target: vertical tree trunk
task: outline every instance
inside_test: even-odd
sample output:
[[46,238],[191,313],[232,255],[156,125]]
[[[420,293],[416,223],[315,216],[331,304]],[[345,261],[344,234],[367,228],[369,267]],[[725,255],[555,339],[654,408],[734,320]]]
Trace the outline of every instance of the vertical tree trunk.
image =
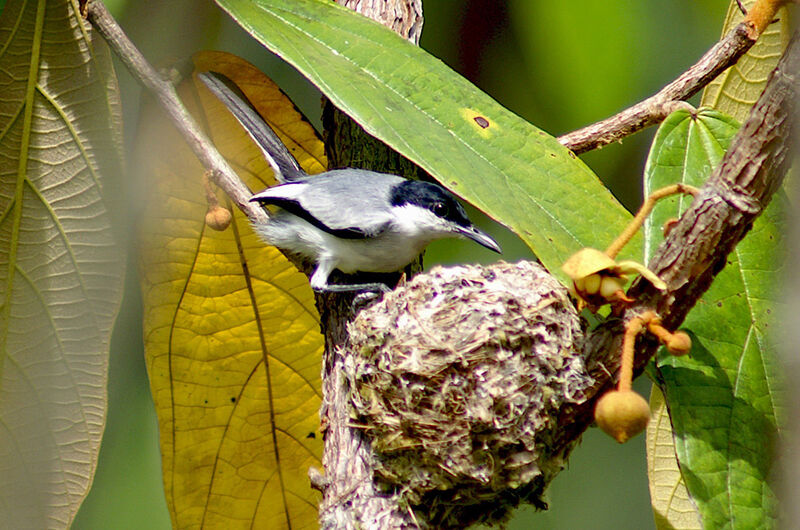
[[[413,528],[418,526],[409,510],[398,505],[392,497],[380,494],[373,480],[373,454],[370,442],[360,430],[350,427],[347,383],[341,375],[345,360],[348,354],[346,324],[352,317],[351,307],[352,295],[322,294],[317,297],[326,341],[323,363],[323,400],[321,418],[325,441],[323,460],[325,472],[323,501],[320,506],[320,526],[324,529],[372,529]],[[326,147],[331,167],[359,167],[414,177],[420,176],[417,167],[366,133],[354,122],[327,102],[322,113]],[[384,24],[414,43],[418,43],[422,27],[422,0],[338,0],[338,3]]]

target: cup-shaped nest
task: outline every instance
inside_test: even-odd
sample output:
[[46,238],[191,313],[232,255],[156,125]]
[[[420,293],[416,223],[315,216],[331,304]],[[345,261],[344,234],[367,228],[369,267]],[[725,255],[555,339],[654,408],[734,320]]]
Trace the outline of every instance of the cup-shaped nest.
[[556,443],[559,411],[567,404],[583,401],[584,391],[592,382],[573,343],[581,338],[581,323],[564,287],[537,264],[529,262],[510,264],[501,262],[489,267],[439,267],[418,277],[362,312],[349,328],[353,354],[344,367],[350,384],[354,420],[371,439],[378,459],[375,468],[388,493],[400,495],[410,504],[424,506],[421,512],[432,527],[463,527],[475,522],[496,522],[505,519],[510,508],[522,501],[543,507],[543,488],[563,467],[572,445]]

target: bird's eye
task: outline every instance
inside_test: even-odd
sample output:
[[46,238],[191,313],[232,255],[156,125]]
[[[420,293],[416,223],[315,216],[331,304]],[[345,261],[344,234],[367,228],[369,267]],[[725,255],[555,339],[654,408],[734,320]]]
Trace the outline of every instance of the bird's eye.
[[448,212],[448,208],[446,204],[442,202],[435,202],[432,206],[432,210],[434,214],[440,217],[445,217]]

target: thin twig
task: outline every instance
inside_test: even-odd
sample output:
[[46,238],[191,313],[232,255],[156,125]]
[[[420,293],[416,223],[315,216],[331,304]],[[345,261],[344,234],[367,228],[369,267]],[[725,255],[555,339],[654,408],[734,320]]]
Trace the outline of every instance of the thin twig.
[[613,116],[562,136],[557,139],[566,147],[579,154],[592,150],[622,139],[644,128],[662,121],[670,112],[674,102],[687,99],[699,91],[726,69],[737,62],[755,43],[756,39],[750,37],[750,32],[747,24],[743,22],[738,25],[716,44],[696,63],[671,83],[652,96]]
[[674,110],[675,103],[690,98],[725,70],[736,63],[756,42],[759,37],[770,23],[774,22],[776,13],[789,0],[758,0],[749,12],[745,12],[745,19],[716,44],[696,63],[674,81],[649,98],[609,118],[559,137],[559,141],[566,147],[579,154],[601,147],[630,135],[646,127],[660,122]]
[[[252,194],[220,154],[182,104],[173,85],[161,77],[124,33],[100,0],[88,0],[83,7],[84,16],[101,35],[136,79],[155,96],[175,126],[180,132],[194,153],[211,174],[215,182],[232,200],[234,204],[254,222],[263,222],[267,220],[267,213],[260,207],[248,201]],[[198,186],[203,184],[198,180]]]

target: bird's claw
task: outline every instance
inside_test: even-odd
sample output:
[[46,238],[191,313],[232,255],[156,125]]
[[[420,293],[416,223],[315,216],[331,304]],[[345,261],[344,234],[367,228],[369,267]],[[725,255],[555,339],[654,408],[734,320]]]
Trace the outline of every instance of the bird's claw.
[[381,300],[386,291],[368,291],[359,293],[355,296],[351,304],[351,311],[355,313],[373,303]]

